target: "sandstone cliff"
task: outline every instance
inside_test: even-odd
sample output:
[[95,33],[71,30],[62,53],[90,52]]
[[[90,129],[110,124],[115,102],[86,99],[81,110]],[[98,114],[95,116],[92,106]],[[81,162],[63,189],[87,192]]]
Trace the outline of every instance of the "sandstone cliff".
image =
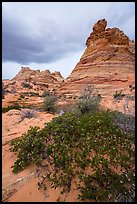
[[107,28],[106,30],[107,22],[105,19],[101,19],[93,26],[93,30],[87,40],[86,43],[87,48],[81,58],[72,72],[65,82],[60,91],[64,94],[80,95],[82,91],[87,84],[96,84],[96,88],[98,89],[99,93],[105,96],[109,96],[113,94],[117,90],[123,90],[128,89],[128,85],[134,85],[135,79],[134,80],[135,64],[135,43],[128,38],[120,29],[116,28]]

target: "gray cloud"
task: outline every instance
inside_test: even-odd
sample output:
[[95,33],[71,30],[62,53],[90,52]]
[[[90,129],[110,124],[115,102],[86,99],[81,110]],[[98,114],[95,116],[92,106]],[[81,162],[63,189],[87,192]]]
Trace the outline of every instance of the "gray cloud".
[[[52,22],[52,27],[49,22],[44,23],[41,28],[42,30],[40,35],[32,35],[28,28],[25,30],[21,29],[23,25],[19,24],[20,22],[9,21],[8,19],[3,19],[2,40],[3,61],[14,61],[20,63],[25,63],[36,62],[41,63],[46,62],[46,63],[54,61],[66,55],[66,53],[75,51],[79,50],[82,46],[82,44],[78,41],[78,37],[76,40],[76,33],[71,33],[70,37],[69,35],[63,38],[59,31],[59,26],[54,22]],[[44,30],[43,28],[46,24],[46,28]]]
[[101,18],[105,18],[108,22],[108,27],[117,27],[125,31],[130,38],[134,39],[134,24],[135,26],[134,17],[134,3],[124,3],[120,2],[116,3],[107,2],[99,3],[83,2],[63,3],[57,2],[59,3],[51,3],[47,2],[43,3],[37,3],[23,2],[21,3],[10,2],[6,3],[3,3],[2,24],[2,54],[3,62],[9,62],[7,61],[16,62],[21,64],[38,63],[51,63],[64,58],[70,53],[74,53],[84,49],[86,39],[89,35],[92,27],[95,22]]

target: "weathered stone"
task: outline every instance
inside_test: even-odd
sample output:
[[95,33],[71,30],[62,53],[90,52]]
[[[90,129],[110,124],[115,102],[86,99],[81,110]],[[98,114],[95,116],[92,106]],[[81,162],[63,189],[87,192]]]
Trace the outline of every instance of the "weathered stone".
[[[88,84],[96,84],[96,87],[103,96],[113,95],[116,89],[120,89],[125,90],[129,88],[129,85],[134,85],[135,81],[134,77],[135,71],[135,43],[128,38],[124,33],[124,32],[117,28],[106,28],[107,23],[108,22],[104,19],[97,21],[93,27],[93,31],[88,38],[86,42],[87,47],[82,56],[80,60],[70,75],[66,80],[64,84],[61,89],[63,94],[68,93],[76,95],[80,95],[83,88]],[[111,85],[109,86],[105,86],[105,90],[103,85]]]

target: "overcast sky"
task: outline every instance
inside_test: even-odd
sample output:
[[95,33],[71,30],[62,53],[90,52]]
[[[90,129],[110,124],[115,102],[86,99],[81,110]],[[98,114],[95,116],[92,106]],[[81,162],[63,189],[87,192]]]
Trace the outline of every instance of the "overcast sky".
[[19,72],[22,66],[28,66],[32,69],[38,69],[43,70],[48,69],[52,72],[56,71],[60,71],[65,78],[69,75],[76,65],[84,51],[86,46],[85,45],[86,40],[92,31],[93,25],[100,19],[105,18],[107,21],[107,27],[116,27],[124,31],[125,34],[131,39],[135,39],[135,2],[3,2],[2,5],[2,75],[3,79],[11,79]]

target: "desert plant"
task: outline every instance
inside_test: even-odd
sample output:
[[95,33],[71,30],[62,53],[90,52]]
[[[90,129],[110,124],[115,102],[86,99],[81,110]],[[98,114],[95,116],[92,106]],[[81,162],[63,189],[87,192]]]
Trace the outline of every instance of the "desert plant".
[[95,91],[95,86],[90,84],[89,85],[85,87],[83,94],[80,96],[78,101],[74,106],[72,109],[72,111],[73,111],[79,115],[80,114],[85,114],[89,113],[93,111],[97,111],[99,109],[99,105],[101,100],[101,95],[96,92],[98,91]]
[[28,109],[22,109],[20,114],[21,116],[21,121],[20,122],[26,118],[30,118],[28,119],[35,117],[36,117],[36,112],[34,110]]
[[33,86],[28,83],[23,82],[22,85],[24,88],[29,88],[30,90]]
[[39,93],[33,92],[29,92],[30,96],[39,96]]
[[42,97],[45,97],[50,96],[50,92],[48,91],[44,91],[42,95]]
[[94,99],[80,99],[75,105],[73,109],[72,107],[72,112],[73,110],[76,114],[76,111],[78,114],[78,112],[82,114],[86,114],[92,112],[92,111],[96,111],[97,110],[99,105],[97,101]]
[[55,113],[57,109],[56,100],[57,102],[57,98],[58,97],[54,96],[49,95],[49,96],[44,97],[44,106],[43,104],[44,111],[49,111],[47,112]]
[[[99,111],[78,116],[72,113],[63,114],[63,115],[55,118],[50,122],[46,124],[45,128],[41,129],[41,130],[36,127],[31,128],[29,131],[20,138],[12,140],[11,146],[12,144],[11,151],[17,152],[18,156],[13,166],[13,172],[18,172],[22,170],[32,163],[39,165],[39,177],[44,179],[43,184],[46,184],[47,179],[50,181],[53,188],[61,187],[62,189],[61,193],[68,192],[71,190],[71,184],[72,180],[79,180],[77,186],[80,192],[79,199],[84,201],[87,199],[98,202],[100,201],[107,202],[111,202],[115,201],[117,194],[126,195],[130,198],[130,191],[131,187],[135,182],[135,171],[134,167],[135,159],[134,160],[135,152],[133,148],[131,148],[133,144],[133,135],[125,133],[120,127],[116,126],[113,120],[113,112],[105,111]],[[113,170],[120,167],[121,169],[120,173]],[[92,171],[86,171],[87,168],[92,169]],[[48,165],[44,163],[46,161]]]
[[10,110],[15,109],[20,110],[21,108],[21,107],[18,103],[14,103],[14,105],[13,106],[3,107],[2,110],[3,113],[8,112]]
[[22,94],[20,94],[20,98],[22,99],[26,97]]
[[128,132],[134,135],[135,137],[135,116],[123,113],[118,111],[114,111],[113,114],[113,120],[115,124],[123,130],[123,131],[128,133]]
[[113,96],[114,100],[113,100],[116,106],[116,110],[119,111],[119,107],[118,105],[119,103],[121,107],[122,105],[123,110],[122,110],[124,114],[136,115],[135,114],[135,96],[134,89],[135,91],[135,86],[130,85],[129,87],[130,89],[130,94],[126,94],[122,93],[122,90],[119,92],[116,91],[114,95],[113,93]]
[[126,94],[122,93],[122,89],[119,93],[116,89],[116,91],[113,95],[114,99],[119,102],[121,99],[122,101],[122,99],[125,95]]

